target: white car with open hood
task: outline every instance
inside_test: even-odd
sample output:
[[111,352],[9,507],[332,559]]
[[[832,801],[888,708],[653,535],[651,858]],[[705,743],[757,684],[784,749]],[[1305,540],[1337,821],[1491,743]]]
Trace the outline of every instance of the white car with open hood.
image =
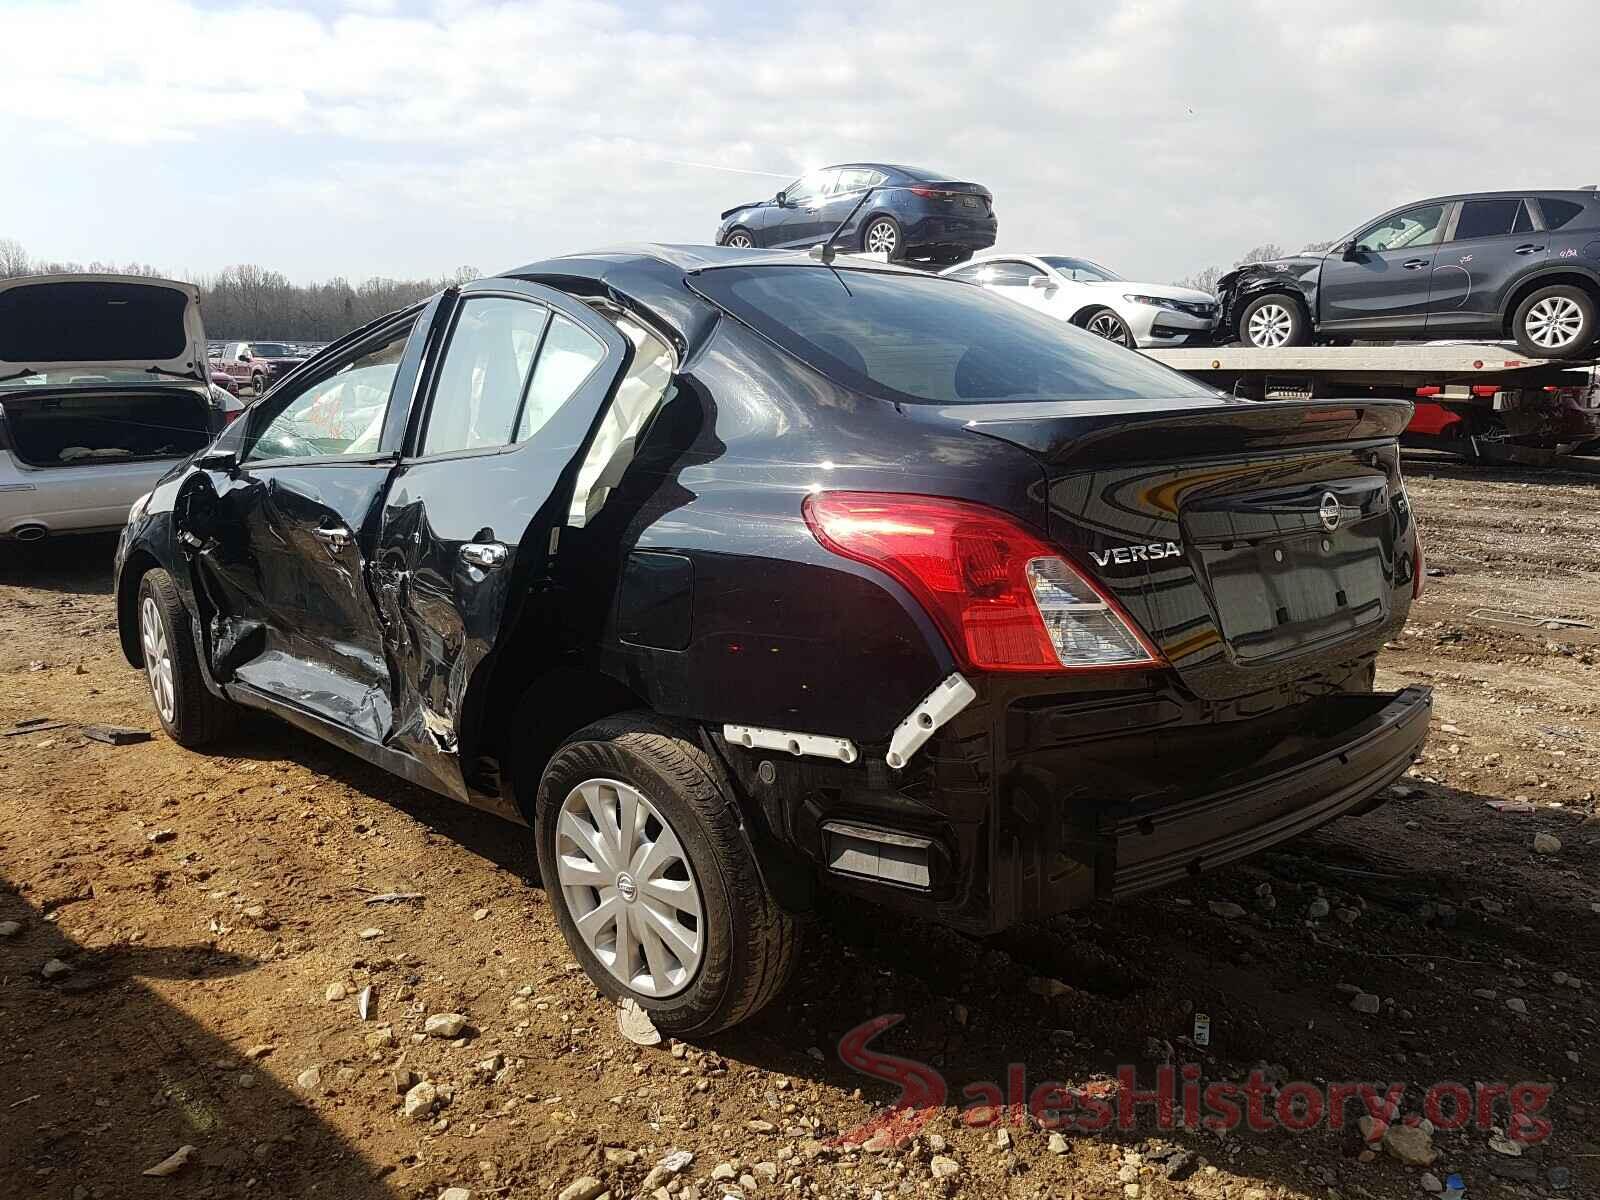
[[17,278],[0,282],[0,539],[34,541],[56,534],[121,529],[134,502],[150,490],[171,465],[207,445],[227,419],[210,384],[196,288],[187,283],[131,276],[74,274]]
[[1173,347],[1211,339],[1218,320],[1217,297],[1198,290],[1164,284],[1130,282],[1088,259],[1059,255],[990,254],[941,273],[949,277],[972,282],[1123,345],[1141,348]]

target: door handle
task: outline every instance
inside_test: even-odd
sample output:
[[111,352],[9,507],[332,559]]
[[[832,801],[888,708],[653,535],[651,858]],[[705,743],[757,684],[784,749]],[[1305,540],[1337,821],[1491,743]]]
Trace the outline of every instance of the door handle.
[[1515,248],[1514,253],[1521,255],[1526,255],[1543,251],[1545,247],[1541,245],[1525,244]]
[[1427,266],[1429,260],[1421,259],[1410,259],[1402,263],[1403,267],[1408,270],[1417,270]]
[[476,543],[464,543],[460,549],[460,555],[463,560],[471,565],[486,569],[496,567],[504,563],[508,555],[507,546],[498,542]]
[[348,547],[353,541],[353,535],[349,529],[341,526],[333,527],[320,527],[314,530],[315,537],[331,550],[336,552],[341,551]]

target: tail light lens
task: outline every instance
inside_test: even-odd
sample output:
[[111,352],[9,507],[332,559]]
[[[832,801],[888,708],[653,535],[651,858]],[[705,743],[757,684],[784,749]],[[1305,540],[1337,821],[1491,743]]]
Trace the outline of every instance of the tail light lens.
[[913,186],[908,189],[914,194],[922,198],[948,200],[954,199],[959,193],[934,188]]
[[889,494],[835,492],[810,495],[804,505],[806,521],[821,544],[830,551],[880,569],[905,586],[931,616],[964,666],[979,671],[1042,671],[1149,666],[1161,662],[1158,654],[1114,603],[1043,540],[1009,516],[980,505],[940,498]]

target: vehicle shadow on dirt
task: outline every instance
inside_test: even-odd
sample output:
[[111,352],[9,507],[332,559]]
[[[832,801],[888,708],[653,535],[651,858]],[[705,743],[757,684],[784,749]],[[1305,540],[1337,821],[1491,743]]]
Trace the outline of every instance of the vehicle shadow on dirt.
[[[60,927],[72,923],[71,905],[62,906],[54,923],[0,878],[0,921],[17,921],[23,928],[0,944],[0,1021],[7,1033],[0,1045],[0,1174],[6,1194],[109,1198],[215,1194],[291,1197],[315,1194],[376,1198],[393,1196],[380,1170],[305,1107],[302,1098],[275,1082],[265,1063],[248,1058],[248,1047],[229,1044],[159,994],[159,981],[180,980],[192,986],[254,969],[260,963],[204,945],[151,946],[121,940],[91,947],[77,942]],[[187,1145],[195,1151],[171,1179],[141,1174]],[[41,969],[54,959],[70,968],[47,981]],[[89,933],[96,943],[115,930]]]
[[0,542],[0,584],[86,596],[111,594],[113,586],[113,565],[116,543],[116,535],[102,534],[49,539],[36,543]]

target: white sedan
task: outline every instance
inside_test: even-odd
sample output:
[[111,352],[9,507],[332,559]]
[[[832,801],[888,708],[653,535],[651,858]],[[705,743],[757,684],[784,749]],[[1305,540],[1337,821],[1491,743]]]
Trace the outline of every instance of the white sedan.
[[1123,345],[1142,348],[1180,347],[1193,339],[1209,341],[1219,317],[1216,297],[1198,290],[1162,284],[1133,283],[1088,260],[1069,256],[992,254],[940,272],[946,276],[993,289],[1000,294]]

